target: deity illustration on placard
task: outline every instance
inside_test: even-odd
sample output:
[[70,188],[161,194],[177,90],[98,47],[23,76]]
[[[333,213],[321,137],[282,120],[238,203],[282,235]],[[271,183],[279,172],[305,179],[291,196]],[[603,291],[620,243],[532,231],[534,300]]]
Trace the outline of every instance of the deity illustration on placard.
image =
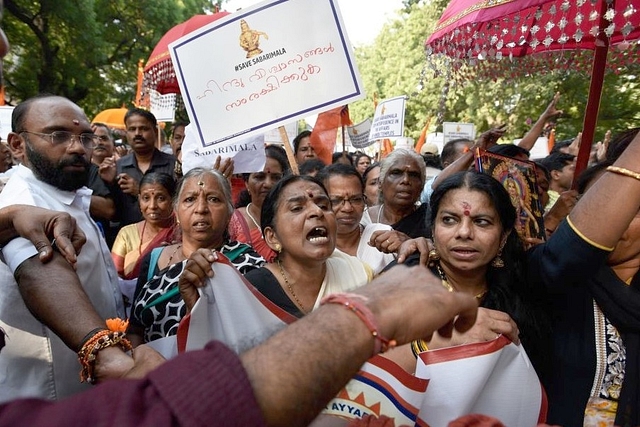
[[263,32],[251,29],[246,21],[243,18],[240,22],[241,32],[239,39],[240,45],[247,53],[246,58],[251,58],[258,55],[263,52],[259,47],[259,40],[262,35],[267,41],[269,37],[267,34]]

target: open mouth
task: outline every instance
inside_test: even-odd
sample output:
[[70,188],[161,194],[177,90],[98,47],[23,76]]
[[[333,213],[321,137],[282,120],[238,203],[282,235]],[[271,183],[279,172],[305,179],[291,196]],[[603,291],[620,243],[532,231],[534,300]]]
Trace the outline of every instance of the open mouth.
[[205,221],[198,221],[193,223],[192,224],[192,228],[197,231],[205,230],[209,228],[210,228],[210,223]]
[[324,243],[329,242],[327,229],[324,227],[314,227],[307,235],[307,239],[312,243]]

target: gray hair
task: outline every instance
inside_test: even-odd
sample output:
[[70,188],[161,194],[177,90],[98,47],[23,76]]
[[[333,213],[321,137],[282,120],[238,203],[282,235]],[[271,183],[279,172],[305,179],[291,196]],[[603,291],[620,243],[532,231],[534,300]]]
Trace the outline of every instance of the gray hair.
[[226,204],[230,215],[232,215],[234,210],[232,202],[232,194],[229,182],[221,173],[214,169],[210,169],[199,167],[189,170],[180,180],[177,186],[173,203],[174,209],[177,210],[179,202],[184,186],[187,181],[195,178],[199,178],[205,175],[209,175],[216,179],[222,189]]
[[388,156],[381,161],[380,166],[380,173],[379,180],[380,186],[378,192],[378,203],[382,203],[382,192],[381,185],[386,178],[393,164],[398,161],[405,158],[410,158],[416,161],[420,170],[421,180],[421,185],[423,188],[426,180],[426,165],[423,158],[419,154],[412,150],[402,148],[393,150]]

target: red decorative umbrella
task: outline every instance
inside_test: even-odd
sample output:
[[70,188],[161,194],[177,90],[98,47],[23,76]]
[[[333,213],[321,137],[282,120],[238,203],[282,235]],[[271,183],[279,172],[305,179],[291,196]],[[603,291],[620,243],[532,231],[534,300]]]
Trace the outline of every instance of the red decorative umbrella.
[[[593,51],[591,66],[591,86],[584,119],[582,142],[576,169],[576,176],[586,167],[595,129],[605,69],[609,55],[609,67],[616,71],[622,66],[640,62],[640,55],[637,41],[640,37],[640,0],[453,0],[446,9],[426,43],[426,51],[428,58],[445,57],[446,68],[462,75],[469,65],[484,75],[491,75],[490,69],[511,73],[528,73],[541,68],[551,69],[562,67],[574,69],[586,65],[584,49]],[[523,57],[523,63],[514,59]]]
[[190,33],[208,24],[229,14],[229,12],[224,11],[208,15],[195,15],[186,21],[171,28],[160,40],[154,49],[144,68],[144,77],[143,86],[145,91],[154,90],[161,94],[178,93],[180,92],[178,84],[168,48],[169,44]]

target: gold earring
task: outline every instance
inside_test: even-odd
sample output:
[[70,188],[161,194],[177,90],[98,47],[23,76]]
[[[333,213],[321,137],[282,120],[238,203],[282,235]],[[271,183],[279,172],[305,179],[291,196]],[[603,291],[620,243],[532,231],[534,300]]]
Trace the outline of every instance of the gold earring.
[[437,261],[439,261],[441,257],[437,249],[434,248],[429,251],[428,256],[428,266],[433,267]]
[[505,265],[503,259],[501,258],[502,252],[502,250],[501,249],[493,260],[492,259],[491,266],[492,266],[496,268],[503,268]]
[[277,243],[274,245],[275,247],[274,249],[278,254],[281,253],[282,249],[281,245],[278,243]]

